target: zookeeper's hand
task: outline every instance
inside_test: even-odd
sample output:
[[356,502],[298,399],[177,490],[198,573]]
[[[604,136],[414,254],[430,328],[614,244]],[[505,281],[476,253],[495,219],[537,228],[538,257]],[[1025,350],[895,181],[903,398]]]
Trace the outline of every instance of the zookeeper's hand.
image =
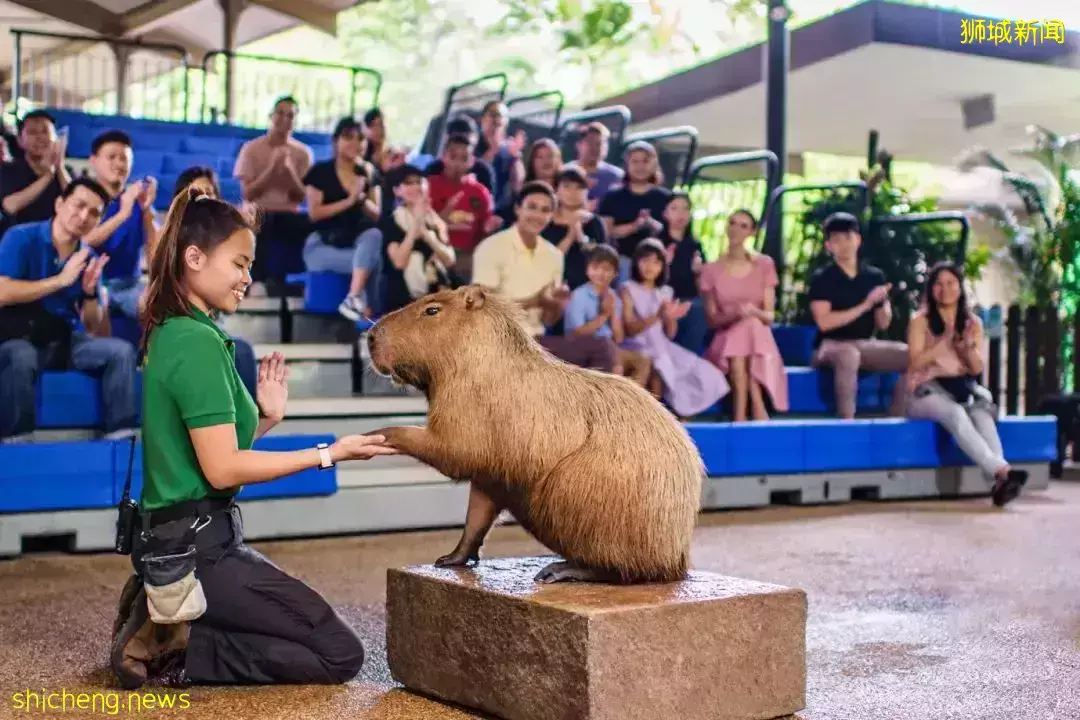
[[353,460],[365,460],[380,455],[398,455],[398,450],[386,444],[386,438],[382,435],[353,435],[339,438],[330,449],[332,458],[336,461]]
[[288,397],[288,382],[289,370],[284,357],[279,351],[260,359],[256,393],[259,407],[265,417],[279,423],[284,418]]

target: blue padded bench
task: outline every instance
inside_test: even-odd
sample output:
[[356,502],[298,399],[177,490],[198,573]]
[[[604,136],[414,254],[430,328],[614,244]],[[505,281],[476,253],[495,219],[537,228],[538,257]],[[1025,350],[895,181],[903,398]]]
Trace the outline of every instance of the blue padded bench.
[[[806,367],[785,367],[788,384],[790,414],[835,414],[834,376],[831,370]],[[895,373],[884,373],[862,372],[859,377],[856,401],[857,412],[883,413],[888,411],[891,405],[893,391],[899,376]]]
[[[37,424],[40,429],[92,429],[101,427],[102,413],[100,381],[93,377],[76,371],[42,372],[36,388],[36,402]],[[136,408],[141,414],[142,371],[136,371]]]
[[63,442],[0,446],[0,464],[4,469],[0,476],[0,513],[6,513],[111,508],[116,506],[114,487],[114,459],[113,442]]
[[781,355],[785,365],[794,366],[806,366],[810,365],[816,331],[814,326],[791,326],[774,324],[771,329]]
[[330,272],[306,272],[287,275],[286,282],[291,285],[304,284],[304,311],[308,313],[321,314],[337,314],[338,308],[347,295],[351,281],[351,276]]
[[[237,497],[240,501],[277,498],[333,495],[337,490],[337,472],[335,468],[324,471],[314,469],[306,470],[274,481],[245,486]],[[262,437],[254,443],[253,449],[265,451],[288,451],[313,448],[319,442],[333,443],[336,439],[330,435],[286,435]],[[112,480],[112,494],[114,507],[121,498],[131,452],[130,441],[115,441],[113,445],[115,471]],[[138,498],[142,489],[142,444],[136,442],[132,476],[132,497]]]
[[[973,464],[956,446],[951,436],[931,421],[886,418],[863,420],[774,420],[757,423],[688,423],[687,429],[698,448],[709,476],[732,476],[840,472],[969,466]],[[1048,463],[1056,458],[1056,418],[1049,416],[1001,418],[999,428],[1007,460],[1014,463]]]

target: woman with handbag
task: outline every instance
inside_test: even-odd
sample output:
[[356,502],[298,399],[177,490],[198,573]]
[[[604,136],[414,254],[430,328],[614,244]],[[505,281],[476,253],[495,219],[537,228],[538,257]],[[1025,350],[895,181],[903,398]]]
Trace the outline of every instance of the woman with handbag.
[[111,666],[122,687],[133,689],[152,679],[165,684],[343,683],[356,675],[363,662],[363,647],[355,632],[316,591],[290,576],[243,542],[241,514],[233,499],[244,485],[269,481],[311,468],[329,469],[341,461],[395,454],[381,436],[351,436],[296,452],[252,451],[253,442],[284,418],[287,395],[287,372],[280,354],[262,360],[254,399],[235,371],[233,342],[211,319],[216,313],[236,311],[250,283],[256,233],[250,219],[230,204],[192,189],[175,197],[151,262],[144,320],[143,428],[143,488],[139,510],[122,503],[117,542],[118,550],[129,548],[135,573],[122,593],[111,653]]
[[978,383],[984,364],[981,347],[983,338],[981,321],[968,308],[961,272],[952,262],[941,262],[930,269],[922,309],[912,317],[908,330],[909,365],[907,413],[909,417],[935,420],[951,434],[959,446],[982,471],[991,484],[994,505],[1003,506],[1017,496],[1028,478],[1025,471],[1012,469],[1005,459],[995,420],[997,410],[990,392]]

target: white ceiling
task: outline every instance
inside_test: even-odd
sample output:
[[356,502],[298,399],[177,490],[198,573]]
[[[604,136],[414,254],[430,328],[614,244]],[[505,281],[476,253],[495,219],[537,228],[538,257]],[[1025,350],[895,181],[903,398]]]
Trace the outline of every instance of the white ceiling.
[[[179,39],[207,49],[217,49],[224,46],[224,21],[223,12],[217,0],[197,0],[190,5],[131,31],[127,35],[132,37],[157,31],[163,31]],[[9,69],[14,61],[14,40],[9,31],[14,28],[64,34],[91,35],[95,34],[76,25],[56,20],[6,0],[0,0],[0,68]],[[257,5],[250,5],[241,15],[237,36],[237,45],[241,46],[298,25],[299,21],[292,17]],[[161,0],[92,0],[93,3],[119,15],[141,7],[157,4]],[[292,0],[296,3],[339,12],[356,4],[358,0]],[[26,38],[25,43],[39,49],[64,46],[64,41]],[[95,55],[107,56],[102,50],[96,50]]]
[[[913,47],[875,43],[791,72],[788,81],[787,149],[791,153],[811,151],[863,157],[871,128],[880,131],[881,145],[899,159],[949,165],[963,149],[980,144],[1004,155],[1008,148],[1030,144],[1025,134],[1025,126],[1036,123],[1062,135],[1080,131],[1080,71]],[[635,131],[682,125],[697,126],[702,144],[725,147],[765,148],[765,87],[760,84],[632,126]],[[964,129],[961,100],[988,93],[995,95],[996,122],[973,130]]]

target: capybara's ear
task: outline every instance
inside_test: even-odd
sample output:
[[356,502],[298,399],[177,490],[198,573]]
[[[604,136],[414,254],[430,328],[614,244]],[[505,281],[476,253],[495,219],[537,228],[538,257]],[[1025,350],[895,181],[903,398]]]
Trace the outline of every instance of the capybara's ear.
[[477,310],[483,307],[486,297],[486,291],[481,285],[470,285],[465,288],[464,297],[465,306],[467,310]]

